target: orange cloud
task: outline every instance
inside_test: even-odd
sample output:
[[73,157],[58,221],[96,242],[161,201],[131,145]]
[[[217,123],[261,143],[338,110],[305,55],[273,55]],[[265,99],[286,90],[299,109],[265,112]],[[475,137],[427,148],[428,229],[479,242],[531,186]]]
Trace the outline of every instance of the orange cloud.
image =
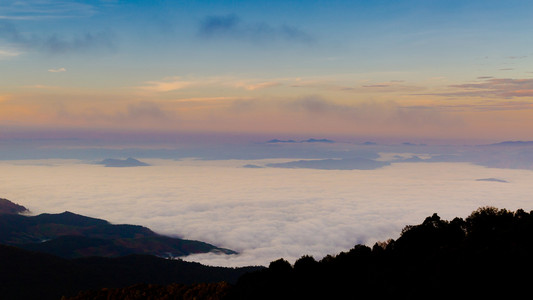
[[53,69],[48,69],[48,72],[55,73],[65,72],[67,71],[66,68],[62,67],[61,68]]
[[246,85],[245,88],[252,91],[254,90],[268,88],[272,87],[279,86],[282,84],[278,82],[260,82],[262,83],[252,84]]
[[187,90],[200,89],[203,95],[198,98],[206,96],[204,95],[210,91],[225,89],[230,89],[250,91],[254,91],[283,85],[282,80],[278,80],[274,81],[270,80],[265,80],[253,78],[242,78],[231,76],[222,76],[200,77],[196,78],[192,77],[185,78],[177,76],[167,77],[160,80],[147,81],[141,86],[137,88],[144,91],[162,93],[189,89]]
[[[14,123],[45,128],[104,128],[112,130],[198,131],[266,133],[273,132],[372,135],[424,136],[428,137],[478,136],[481,129],[500,134],[514,126],[519,127],[519,121],[513,121],[512,116],[526,124],[532,124],[527,118],[533,119],[533,102],[523,95],[530,94],[532,80],[484,78],[478,82],[448,86],[448,93],[418,94],[406,93],[412,88],[419,88],[400,81],[355,81],[344,80],[281,78],[272,80],[258,79],[244,79],[232,76],[202,78],[182,77],[168,77],[158,81],[147,81],[140,88],[111,92],[101,92],[41,86],[19,87],[17,93],[0,96],[0,125]],[[466,97],[455,101],[442,97],[451,93],[476,92],[491,93],[493,97]],[[513,98],[495,97],[498,93]],[[264,92],[253,91],[275,87]],[[302,92],[315,95],[302,97]],[[290,87],[300,83],[301,89]],[[140,94],[138,89],[150,92]]]
[[140,89],[157,92],[167,92],[177,90],[179,90],[190,86],[194,83],[189,81],[184,81],[179,77],[167,77],[160,81],[147,81],[144,86],[140,87]]

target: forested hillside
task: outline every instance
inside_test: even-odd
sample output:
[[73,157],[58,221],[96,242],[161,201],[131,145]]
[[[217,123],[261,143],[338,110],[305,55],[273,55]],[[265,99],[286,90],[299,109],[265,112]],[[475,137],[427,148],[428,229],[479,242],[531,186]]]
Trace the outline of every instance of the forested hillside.
[[450,221],[443,220],[436,214],[426,218],[422,224],[406,226],[398,239],[377,243],[371,247],[357,245],[349,251],[326,257],[318,261],[309,256],[303,256],[292,265],[283,259],[271,262],[268,268],[242,275],[236,285],[223,285],[215,289],[211,286],[190,286],[194,293],[171,292],[179,290],[170,286],[133,286],[129,288],[83,292],[76,299],[104,299],[121,295],[118,299],[143,299],[152,295],[165,295],[166,299],[371,299],[451,299],[464,298],[479,299],[484,297],[510,299],[529,294],[529,287],[533,277],[531,270],[533,266],[533,214],[519,209],[515,212],[485,206],[475,211],[465,219],[457,218]]
[[[58,214],[42,214],[35,216],[29,216],[18,214],[24,207],[20,206],[19,210],[12,213],[0,213],[0,244],[10,245],[34,251],[47,253],[66,258],[78,258],[91,256],[116,257],[132,254],[145,254],[166,257],[177,257],[197,253],[214,252],[228,254],[235,254],[236,252],[199,241],[181,239],[176,237],[160,235],[145,227],[137,225],[119,224],[121,225],[111,224],[105,220],[88,217],[69,212],[65,212]],[[0,209],[11,212],[8,208],[17,208],[16,204],[6,200],[4,205],[0,205]]]
[[267,269],[242,276],[235,288],[232,299],[298,299],[315,298],[328,299],[409,298],[452,299],[459,297],[468,297],[477,298],[486,296],[508,298],[526,293],[533,277],[530,271],[533,264],[533,215],[522,210],[514,212],[486,206],[475,211],[465,220],[456,218],[451,221],[443,220],[436,214],[426,218],[422,224],[405,227],[399,239],[375,244],[372,248],[358,244],[350,251],[316,261],[311,257],[305,256],[296,261],[293,266],[283,259],[272,262]]

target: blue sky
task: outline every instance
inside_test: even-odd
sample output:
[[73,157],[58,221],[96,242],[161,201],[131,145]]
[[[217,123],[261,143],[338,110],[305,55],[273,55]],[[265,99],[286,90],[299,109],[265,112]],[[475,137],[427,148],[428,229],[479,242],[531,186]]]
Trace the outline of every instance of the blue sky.
[[[533,37],[529,34],[533,24],[531,14],[533,3],[525,1],[435,1],[1,1],[0,6],[0,105],[4,107],[0,120],[0,130],[77,128],[87,130],[91,129],[206,132],[236,132],[248,127],[248,132],[299,134],[303,135],[318,131],[327,134],[427,137],[445,130],[452,132],[441,138],[482,136],[495,140],[511,134],[513,138],[529,139],[533,136],[522,129],[532,117]],[[314,116],[301,112],[296,116],[289,108],[308,98],[318,99],[336,110],[359,110],[363,107],[377,106],[367,113],[373,121],[363,120],[360,116],[346,117],[340,123],[336,114],[323,115],[327,130],[313,127]],[[146,120],[138,123],[131,112],[140,108],[148,112]],[[256,110],[242,112],[243,103]],[[419,130],[426,119],[429,130]],[[480,93],[464,94],[473,87]],[[464,124],[449,131],[450,124]],[[152,118],[150,116],[165,115],[168,119]],[[386,131],[391,126],[401,131]]]

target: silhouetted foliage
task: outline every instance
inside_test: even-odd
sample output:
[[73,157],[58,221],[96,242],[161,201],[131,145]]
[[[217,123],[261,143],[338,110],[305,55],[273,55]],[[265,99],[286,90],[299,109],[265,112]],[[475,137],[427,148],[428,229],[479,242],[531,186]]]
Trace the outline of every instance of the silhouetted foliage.
[[308,255],[304,255],[294,263],[294,269],[295,271],[304,275],[317,267],[318,263],[313,257]]
[[[533,213],[520,210],[513,212],[492,207],[481,207],[465,219],[455,218],[451,221],[443,220],[436,214],[426,218],[421,224],[406,226],[398,239],[376,243],[372,248],[358,244],[348,251],[326,256],[319,261],[310,256],[303,256],[292,265],[282,258],[271,262],[268,268],[233,269],[208,267],[197,264],[166,260],[147,256],[131,256],[120,258],[91,258],[68,260],[4,246],[0,246],[0,295],[6,295],[10,298],[22,299],[37,295],[43,300],[59,293],[72,296],[84,289],[93,289],[78,294],[75,299],[320,299],[364,299],[368,298],[419,299],[491,298],[514,299],[528,292],[533,276],[530,271],[533,266]],[[195,284],[199,282],[217,282],[222,278],[231,284]],[[142,282],[146,284],[130,286]]]
[[73,297],[81,291],[88,290],[96,290],[104,288],[117,288],[130,286],[139,283],[145,283],[165,285],[176,283],[184,284],[226,282],[235,283],[241,275],[250,271],[262,269],[258,267],[235,268],[211,267],[197,263],[167,259],[146,255],[132,255],[116,258],[94,257],[75,259],[66,259],[43,253],[29,251],[10,246],[0,245],[0,299],[59,299],[63,296]]
[[[372,248],[362,245],[357,245],[348,252],[342,252],[335,256],[328,255],[318,262],[308,255],[296,260],[292,273],[285,262],[275,261],[267,269],[242,276],[232,293],[232,299],[361,299],[366,298],[435,299],[451,299],[461,297],[481,298],[486,297],[514,298],[526,292],[533,277],[529,270],[533,267],[533,215],[522,210],[514,212],[492,207],[483,207],[473,212],[466,220],[455,218],[451,221],[442,220],[436,213],[426,218],[421,224],[406,226],[397,240],[376,243]],[[284,280],[283,285],[275,282],[271,276],[280,276],[281,269]]]
[[163,285],[145,284],[139,284],[128,287],[112,289],[106,288],[100,290],[80,292],[77,296],[69,298],[63,297],[62,300],[81,300],[85,299],[100,300],[106,300],[110,299],[117,300],[221,300],[228,297],[231,286],[225,282],[217,283],[204,283],[188,285],[178,284]]

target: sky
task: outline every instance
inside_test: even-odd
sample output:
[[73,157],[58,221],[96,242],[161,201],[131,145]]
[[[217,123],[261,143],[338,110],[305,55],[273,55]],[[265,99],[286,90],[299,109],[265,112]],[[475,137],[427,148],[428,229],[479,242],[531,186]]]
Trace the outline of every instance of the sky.
[[[338,0],[202,1],[36,0],[22,1],[0,0],[0,188],[2,196],[27,207],[35,213],[70,211],[119,223],[141,224],[159,232],[208,242],[241,252],[233,258],[205,255],[190,259],[210,264],[233,266],[265,264],[282,256],[292,262],[305,253],[319,257],[348,250],[356,243],[371,243],[397,237],[404,225],[417,224],[436,211],[444,218],[465,217],[480,206],[530,210],[533,157],[530,143],[508,143],[479,147],[504,141],[533,141],[533,2],[528,0]],[[268,164],[321,158],[320,163],[342,163],[360,157],[371,159],[387,158],[390,163],[374,170],[283,169]],[[93,164],[97,159],[131,157],[150,162],[150,167],[115,169]],[[332,140],[336,143],[305,142],[311,138]]]
[[350,137],[399,138],[417,141],[436,140],[480,140],[494,142],[505,140],[533,140],[533,28],[533,3],[529,1],[458,0],[294,1],[134,1],[94,0],[90,1],[0,0],[0,139],[35,138],[72,138],[131,137],[147,143],[154,135],[256,135],[278,137]]

